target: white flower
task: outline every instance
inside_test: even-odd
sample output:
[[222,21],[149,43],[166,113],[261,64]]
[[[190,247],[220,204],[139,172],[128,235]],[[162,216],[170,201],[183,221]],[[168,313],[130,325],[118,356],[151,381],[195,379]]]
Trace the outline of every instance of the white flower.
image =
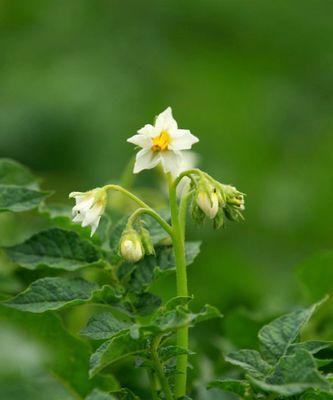
[[207,191],[200,191],[198,194],[197,199],[197,203],[201,210],[205,213],[208,218],[213,219],[214,219],[218,212],[219,206],[219,198],[217,193],[213,191],[210,193],[205,192]]
[[122,238],[121,240],[120,247],[120,252],[122,256],[125,260],[129,262],[134,263],[138,262],[144,255],[144,253],[141,241],[138,236],[135,232],[131,232],[129,233],[125,233]]
[[138,153],[136,157],[136,162],[134,168],[134,173],[138,173],[143,170],[153,168],[161,163],[165,172],[171,172],[173,176],[177,176],[182,162],[182,151],[191,149],[192,145],[200,141],[195,136],[191,134],[189,130],[179,129],[177,123],[173,117],[171,108],[169,107],[157,116],[154,126],[149,124],[140,129],[137,134],[127,140],[127,141],[136,145],[142,148]]
[[101,216],[105,209],[107,199],[106,190],[99,188],[97,188],[87,192],[74,192],[70,193],[69,198],[75,198],[76,204],[73,208],[72,212],[73,216],[73,221],[81,224],[82,227],[91,226],[91,236],[95,233],[98,227],[100,220]]

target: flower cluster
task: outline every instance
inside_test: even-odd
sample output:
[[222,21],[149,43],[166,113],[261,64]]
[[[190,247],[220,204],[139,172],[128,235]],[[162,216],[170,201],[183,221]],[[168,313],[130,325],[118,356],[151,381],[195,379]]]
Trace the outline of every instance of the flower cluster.
[[237,221],[243,219],[242,211],[245,210],[244,194],[238,191],[235,187],[219,183],[207,174],[202,173],[199,178],[192,183],[195,194],[192,201],[192,218],[198,223],[202,223],[206,217],[213,221],[215,229],[223,226],[225,222],[225,217],[230,220]]
[[[181,197],[184,191],[184,186],[190,183],[190,194],[192,194],[192,216],[196,222],[202,222],[206,217],[214,222],[216,228],[224,225],[225,218],[236,221],[243,219],[242,212],[244,208],[244,194],[238,191],[235,187],[222,184],[200,170],[192,170],[194,155],[189,151],[195,143],[199,141],[189,130],[179,129],[176,121],[173,117],[170,107],[158,115],[154,125],[148,124],[139,130],[136,134],[127,140],[141,148],[137,154],[133,172],[137,173],[143,170],[153,168],[161,163],[165,174],[171,174],[174,179],[182,173],[182,177],[177,182],[177,193]],[[95,233],[106,205],[107,199],[106,187],[84,192],[74,192],[69,195],[77,201],[73,209],[73,221],[81,223],[83,227],[91,226],[91,236]],[[141,226],[137,231],[128,225],[122,236],[119,249],[123,258],[131,262],[137,262],[146,254],[154,254],[154,250],[149,238],[149,233]]]

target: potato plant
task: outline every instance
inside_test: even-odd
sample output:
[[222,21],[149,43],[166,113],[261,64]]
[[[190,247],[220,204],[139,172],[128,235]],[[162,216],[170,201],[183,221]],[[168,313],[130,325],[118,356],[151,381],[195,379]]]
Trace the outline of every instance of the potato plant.
[[[14,213],[31,211],[42,219],[43,227],[24,240],[3,249],[7,261],[21,272],[26,287],[17,293],[17,289],[4,291],[0,308],[0,318],[20,327],[25,333],[44,345],[52,355],[47,361],[47,367],[65,387],[71,398],[91,400],[134,399],[172,400],[179,399],[202,399],[193,382],[188,379],[188,369],[194,356],[189,345],[189,330],[205,321],[222,317],[220,311],[211,305],[204,305],[198,310],[192,307],[192,289],[188,290],[187,278],[188,268],[200,252],[200,242],[186,240],[186,223],[189,216],[198,226],[209,221],[215,229],[225,226],[227,221],[242,221],[245,208],[245,195],[233,186],[220,182],[188,162],[188,152],[198,139],[187,130],[179,129],[169,107],[157,117],[153,125],[146,125],[127,141],[140,148],[133,166],[133,173],[137,174],[146,169],[157,168],[159,172],[158,187],[165,199],[159,207],[153,207],[154,199],[138,195],[129,184],[111,183],[90,190],[70,193],[69,198],[76,200],[72,210],[67,206],[52,203],[52,193],[41,189],[39,181],[27,168],[14,161],[6,159],[0,160],[0,211]],[[258,335],[261,350],[234,350],[224,358],[226,362],[234,366],[226,371],[221,378],[205,382],[208,398],[228,399],[228,393],[243,400],[274,399],[324,400],[333,398],[330,374],[325,369],[332,359],[320,357],[320,352],[330,349],[331,343],[324,340],[300,340],[301,331],[321,303],[294,311],[262,327]],[[170,274],[176,275],[176,296],[164,302],[152,289],[155,282]],[[142,372],[144,398],[133,391],[137,385],[114,367],[123,362],[128,370],[136,369]],[[78,324],[74,308],[82,312],[75,335],[67,329],[67,325]],[[215,357],[222,360],[222,352]]]

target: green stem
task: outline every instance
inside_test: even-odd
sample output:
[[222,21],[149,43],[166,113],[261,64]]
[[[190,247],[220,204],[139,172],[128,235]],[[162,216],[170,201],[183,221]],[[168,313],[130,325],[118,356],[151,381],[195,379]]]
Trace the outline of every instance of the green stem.
[[188,202],[191,197],[193,193],[193,191],[189,191],[189,188],[186,188],[184,193],[183,193],[180,201],[179,210],[179,217],[181,228],[182,228],[183,240],[185,240],[186,219]]
[[124,194],[135,202],[141,207],[150,209],[150,206],[129,191],[118,185],[113,184],[109,184],[109,185],[104,186],[104,189],[109,190],[113,190],[118,191]]
[[154,364],[156,373],[160,381],[161,385],[166,397],[165,396],[166,400],[173,400],[174,398],[167,379],[164,373],[163,367],[159,359],[158,354],[158,348],[161,338],[160,336],[157,336],[153,341],[151,348],[151,352],[152,360]]
[[148,375],[149,379],[150,387],[151,388],[152,400],[159,400],[159,397],[157,391],[157,386],[155,376],[153,372],[149,370],[147,370]]
[[129,225],[132,225],[135,221],[140,215],[145,214],[149,215],[156,220],[169,235],[172,236],[173,232],[171,226],[156,212],[153,209],[149,208],[139,208],[129,217],[128,222]]
[[[180,221],[178,211],[177,196],[176,191],[177,183],[173,182],[170,174],[168,174],[169,186],[171,217],[173,233],[172,239],[176,265],[177,291],[177,296],[188,296],[185,250],[183,231]],[[176,375],[175,386],[175,392],[176,398],[184,396],[186,394],[187,370],[188,359],[187,355],[181,355],[177,357],[177,369],[180,373]],[[177,345],[187,350],[188,348],[188,326],[186,326],[177,330]]]
[[191,169],[184,171],[174,180],[173,184],[176,188],[180,182],[183,178],[187,176],[188,177],[192,179],[192,176],[190,175],[195,175],[202,176],[205,174],[199,169]]

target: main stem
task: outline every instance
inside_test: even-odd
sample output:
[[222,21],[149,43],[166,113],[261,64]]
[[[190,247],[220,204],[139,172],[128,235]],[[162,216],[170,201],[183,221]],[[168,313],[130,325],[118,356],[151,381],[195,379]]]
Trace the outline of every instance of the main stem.
[[[185,251],[184,237],[178,209],[176,189],[176,185],[173,185],[171,174],[168,175],[169,185],[170,204],[171,214],[171,218],[173,233],[172,237],[173,243],[173,248],[175,257],[176,265],[177,291],[177,296],[188,297],[187,277]],[[180,373],[176,375],[175,382],[175,398],[185,396],[186,392],[187,374],[187,369],[188,359],[187,355],[181,355],[177,357],[177,369]],[[187,350],[188,348],[188,326],[180,328],[177,333],[177,345]]]

